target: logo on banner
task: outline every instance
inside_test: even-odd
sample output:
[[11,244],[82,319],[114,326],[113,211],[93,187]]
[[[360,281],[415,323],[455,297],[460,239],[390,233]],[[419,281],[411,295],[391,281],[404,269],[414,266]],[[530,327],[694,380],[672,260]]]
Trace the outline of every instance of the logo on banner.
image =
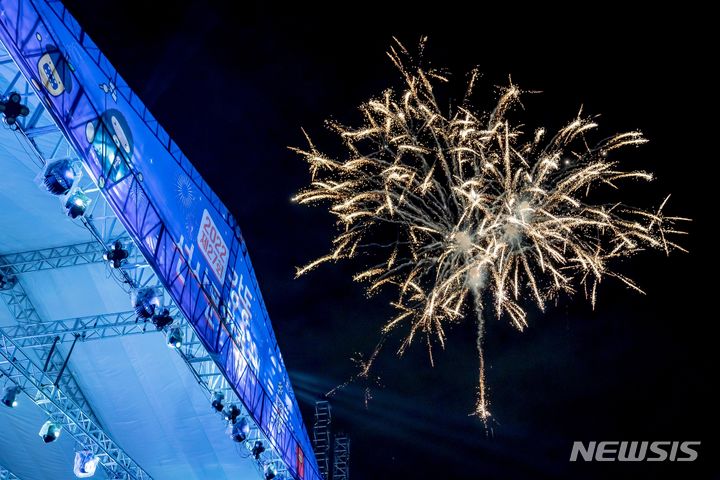
[[48,45],[45,54],[41,56],[38,62],[38,73],[43,87],[53,96],[58,96],[67,91],[71,91],[72,87],[72,77],[70,74],[70,66],[65,58],[57,48],[53,45]]
[[218,230],[212,218],[207,210],[204,210],[200,228],[198,232],[197,241],[200,250],[213,271],[222,284],[226,273],[229,258],[227,245]]
[[121,180],[129,174],[129,167],[132,163],[134,147],[133,136],[128,123],[122,112],[116,109],[108,109],[99,117],[87,123],[85,130],[86,138],[93,148],[100,162],[104,178],[111,182],[116,182]]

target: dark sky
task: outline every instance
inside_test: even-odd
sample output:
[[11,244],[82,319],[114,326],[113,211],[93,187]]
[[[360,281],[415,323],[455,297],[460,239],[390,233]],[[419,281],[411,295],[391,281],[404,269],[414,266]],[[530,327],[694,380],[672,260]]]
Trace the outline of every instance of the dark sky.
[[[716,199],[715,100],[709,14],[698,9],[633,11],[626,6],[576,6],[567,11],[521,8],[520,3],[478,4],[479,13],[471,14],[447,0],[422,9],[418,3],[336,3],[326,6],[260,7],[244,2],[234,5],[183,0],[162,7],[161,2],[130,0],[119,2],[72,0],[65,3],[240,221],[286,363],[310,428],[312,401],[353,373],[349,357],[355,352],[372,350],[379,327],[392,313],[382,298],[366,299],[360,286],[349,281],[353,265],[328,265],[299,280],[293,280],[294,267],[326,252],[334,231],[333,218],[320,208],[299,207],[288,199],[309,180],[304,163],[285,147],[304,146],[301,126],[327,151],[337,151],[337,143],[322,128],[326,118],[357,122],[356,105],[399,80],[385,55],[393,34],[411,46],[422,34],[431,36],[427,59],[454,72],[457,82],[476,64],[485,74],[478,89],[488,101],[509,74],[523,88],[545,92],[526,99],[528,122],[559,127],[583,106],[587,113],[599,113],[603,133],[640,128],[652,142],[623,156],[630,164],[657,172],[658,180],[631,200],[653,206],[668,192],[674,193],[669,211],[694,218],[686,242],[690,255],[641,255],[619,267],[649,292],[643,297],[607,280],[595,312],[584,301],[562,302],[544,314],[530,311],[530,328],[522,335],[505,322],[491,321],[487,333],[488,380],[494,416],[492,436],[471,416],[476,369],[472,324],[452,329],[446,351],[437,353],[435,369],[429,366],[425,350],[419,347],[398,361],[388,351],[379,364],[384,386],[365,410],[359,387],[350,387],[332,400],[335,425],[352,435],[352,479],[601,478],[658,478],[661,472],[677,478],[718,478],[717,445],[713,432],[717,360],[716,247],[711,251],[709,224],[717,215]],[[573,440],[703,440],[697,464],[572,465],[567,461]]]

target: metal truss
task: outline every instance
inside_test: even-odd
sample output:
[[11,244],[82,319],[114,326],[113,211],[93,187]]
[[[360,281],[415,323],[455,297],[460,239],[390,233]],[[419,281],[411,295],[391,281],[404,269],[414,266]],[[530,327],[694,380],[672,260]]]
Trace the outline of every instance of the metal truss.
[[[31,349],[46,349],[56,342],[60,343],[73,342],[77,336],[79,341],[85,341],[154,332],[156,331],[153,325],[138,321],[135,311],[127,311],[115,313],[28,324],[21,324],[0,328],[0,332],[12,339],[20,347],[26,350]],[[177,318],[177,310],[173,307],[170,311],[170,315]]]
[[6,468],[2,465],[0,465],[0,480],[20,480],[19,478]]
[[0,333],[0,372],[23,391],[28,396],[55,422],[62,426],[74,439],[86,448],[92,448],[102,464],[111,474],[111,478],[150,479],[149,474],[133,461],[73,399],[60,388],[55,386],[50,376],[39,366],[11,339]]
[[[41,321],[39,316],[22,285],[17,279],[13,279],[13,284],[10,288],[0,289],[0,296],[7,306],[13,317],[20,323],[28,323]],[[3,267],[3,260],[0,256],[0,274],[5,274]]]
[[[20,281],[16,279],[14,285],[9,290],[0,290],[0,295],[17,321],[19,326],[41,323],[41,318],[24,289]],[[74,376],[70,370],[66,368],[59,381],[61,388],[97,422],[98,421]],[[58,375],[63,368],[64,360],[57,349],[52,349],[48,347],[37,351],[38,360],[45,358],[47,362],[46,374],[51,375]],[[0,270],[7,264],[5,257],[0,257]]]
[[350,441],[346,434],[337,434],[334,439],[333,458],[333,471],[332,480],[349,480]]
[[[68,343],[74,341],[76,337],[81,341],[93,341],[123,336],[157,332],[153,325],[138,321],[134,311],[123,312],[28,324],[20,324],[8,327],[0,328],[0,335],[10,340],[16,347],[26,351],[33,349],[45,349],[54,343]],[[261,474],[264,467],[268,464],[273,464],[279,474],[287,473],[282,460],[273,449],[269,448],[270,444],[265,436],[253,423],[246,409],[197,336],[193,328],[184,318],[176,306],[171,303],[165,306],[174,320],[172,326],[181,328],[184,340],[181,347],[177,351],[206,395],[209,403],[214,393],[221,392],[224,396],[225,405],[235,404],[252,425],[251,432],[244,445],[250,452],[257,441],[261,441],[266,448],[257,461],[257,466]]]
[[[4,255],[0,264],[0,271],[7,274],[18,275],[26,273],[52,269],[56,269],[90,264],[105,263],[103,255],[107,250],[107,246],[94,241],[89,242],[17,253]],[[144,259],[127,236],[120,235],[107,243],[117,240],[121,241],[129,253],[128,264],[134,265],[140,262],[144,263]]]
[[[251,424],[251,434],[243,445],[251,452],[256,441],[261,441],[266,448],[257,460],[258,472],[264,477],[264,467],[272,463],[279,477],[288,474],[286,465],[264,433],[255,425],[250,414],[200,340],[193,328],[164,290],[164,286],[152,268],[136,268],[123,272],[123,282],[132,288],[154,287],[162,289],[165,297],[164,306],[175,320],[172,326],[182,328],[184,341],[177,351],[198,383],[205,392],[209,403],[215,393],[222,392],[226,405],[235,404]],[[134,311],[111,313],[56,321],[25,323],[1,329],[0,330],[25,350],[47,350],[54,342],[63,343],[74,341],[76,336],[81,342],[158,331],[150,324],[138,321]],[[111,209],[107,215],[100,218],[100,227],[96,226],[98,217],[85,214],[83,224],[96,240],[99,251],[103,251],[113,238],[126,238],[127,234],[119,221],[111,219]],[[89,256],[83,255],[77,264],[89,263]],[[132,244],[136,257],[142,258],[142,253]],[[3,262],[8,265],[10,259],[6,256]],[[55,255],[55,261],[61,256]]]
[[[95,437],[110,438],[100,428],[100,423],[93,411],[90,404],[69,368],[64,367],[65,361],[57,348],[53,348],[54,337],[47,343],[27,352],[24,351],[4,333],[4,329],[0,329],[0,350],[5,344],[5,339],[15,349],[32,362],[29,353],[34,353],[37,361],[45,359],[46,365],[39,371],[48,378],[57,379],[57,387],[50,380],[50,385],[69,401],[55,405],[59,410],[70,401],[75,409],[64,415],[68,418],[77,417],[87,420],[92,423],[94,430],[100,430],[94,435],[80,437],[72,435],[81,442],[85,440],[92,441]],[[43,327],[54,323],[52,322],[29,321],[26,319],[41,319],[22,287],[21,283],[16,280],[14,286],[8,291],[0,291],[12,314],[23,316],[18,318],[18,324],[5,328],[13,329],[12,333],[19,333],[23,331],[40,331]],[[132,478],[117,470],[118,466],[114,461],[104,462],[100,459],[110,478]],[[46,402],[40,396],[27,394],[40,406],[48,412],[43,406]],[[2,366],[3,355],[0,351],[0,371],[12,379]],[[15,362],[16,355],[4,358],[9,362]],[[94,443],[84,443],[87,448],[98,445]],[[32,337],[28,337],[28,343],[32,343]],[[122,452],[123,458],[128,456]],[[113,448],[119,448],[113,444]]]
[[[156,332],[154,325],[138,321],[134,311],[130,311],[51,321],[41,321],[18,280],[12,290],[15,297],[22,296],[22,306],[14,309],[18,314],[30,319],[8,327],[0,328],[0,333],[11,339],[19,347],[27,351],[38,351],[40,355],[46,354],[54,343],[69,343],[77,339],[82,342],[131,335]],[[175,304],[168,300],[165,306],[175,321],[172,326],[182,328],[184,341],[178,352],[210,400],[215,392],[224,393],[226,404],[234,403],[247,415],[247,411],[197,336],[194,329],[184,318]],[[0,270],[10,274],[15,274],[74,265],[102,262],[103,243],[98,238],[95,242],[22,253],[0,257]],[[254,426],[245,445],[251,451],[255,441],[263,441],[266,449],[257,462],[261,474],[265,465],[272,463],[279,473],[285,472],[284,463],[274,450],[262,432]],[[163,287],[161,283],[151,268],[137,268],[132,271],[129,280],[130,287]],[[69,391],[76,402],[91,412],[89,404],[67,370],[61,378],[60,388]],[[61,367],[62,362],[56,362],[47,370],[51,377]],[[72,257],[71,252],[76,252],[76,257]],[[14,306],[21,303],[15,300]]]
[[79,244],[4,255],[4,264],[0,265],[1,270],[15,275],[49,269],[53,269],[102,262],[104,250],[95,242]]
[[319,472],[324,479],[329,480],[330,470],[331,422],[331,409],[328,401],[317,401],[315,405],[315,422],[313,428],[313,448],[319,468]]

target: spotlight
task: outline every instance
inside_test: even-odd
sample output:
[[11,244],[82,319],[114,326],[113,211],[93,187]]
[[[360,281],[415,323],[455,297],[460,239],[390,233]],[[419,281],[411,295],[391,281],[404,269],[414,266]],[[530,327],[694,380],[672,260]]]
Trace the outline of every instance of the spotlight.
[[183,333],[181,327],[174,327],[169,330],[166,337],[167,343],[168,348],[179,348],[182,346],[183,338]]
[[17,396],[21,391],[20,387],[12,385],[14,386],[6,386],[4,390],[3,396],[1,402],[6,406],[12,408],[16,407],[18,405]]
[[277,473],[275,466],[272,463],[267,465],[266,466],[264,470],[264,475],[266,480],[271,480],[276,477]]
[[146,320],[152,318],[157,309],[159,309],[160,303],[160,298],[156,289],[152,288],[144,288],[133,291],[133,306],[138,317]]
[[103,254],[104,260],[108,262],[112,267],[116,269],[120,268],[123,263],[129,256],[128,250],[124,249],[122,243],[118,240],[112,245],[110,249]]
[[86,478],[94,476],[98,464],[100,459],[90,451],[81,451],[75,453],[74,467],[73,472],[77,478]]
[[54,195],[66,195],[71,189],[75,180],[81,175],[81,170],[78,168],[77,163],[67,159],[53,162],[49,164],[45,171],[43,179],[43,183],[48,192]]
[[61,431],[61,427],[50,420],[47,420],[43,425],[40,430],[39,435],[45,443],[50,443],[56,440],[60,435]]
[[260,460],[260,456],[265,450],[265,448],[263,442],[259,440],[256,440],[252,449],[252,454],[256,460]]
[[224,412],[225,418],[227,420],[233,424],[235,424],[238,416],[241,414],[240,410],[236,405],[232,404],[226,408]]
[[174,320],[170,315],[168,309],[163,309],[160,313],[152,317],[152,322],[155,326],[157,330],[163,330],[167,326],[172,324]]
[[211,405],[217,412],[222,412],[224,406],[222,402],[224,400],[225,396],[223,392],[221,391],[216,391],[213,395],[213,399]]
[[67,211],[67,215],[74,219],[84,214],[91,202],[91,200],[79,187],[68,196],[65,202],[65,207]]
[[12,275],[6,274],[0,271],[0,290],[10,290],[15,286],[16,282],[16,278]]
[[232,428],[231,438],[236,442],[240,443],[246,440],[250,433],[250,426],[246,418],[243,417],[239,422],[235,423]]
[[5,122],[9,125],[13,125],[17,123],[17,118],[21,116],[27,116],[30,111],[28,107],[20,103],[22,97],[16,92],[12,92],[7,99],[0,98],[0,112],[2,112],[5,118]]

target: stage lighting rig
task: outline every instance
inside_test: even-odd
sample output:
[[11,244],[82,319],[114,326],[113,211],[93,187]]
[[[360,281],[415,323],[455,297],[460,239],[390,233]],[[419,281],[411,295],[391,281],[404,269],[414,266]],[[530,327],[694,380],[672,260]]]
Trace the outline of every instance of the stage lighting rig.
[[15,285],[17,281],[15,276],[8,274],[4,273],[0,270],[0,290],[8,290],[12,289]]
[[231,438],[236,442],[240,443],[246,440],[250,433],[250,426],[246,418],[244,417],[238,422],[233,424],[232,429]]
[[116,240],[109,249],[103,255],[104,260],[113,268],[119,269],[129,256],[128,250],[124,248],[122,243],[118,240]]
[[217,391],[213,393],[213,398],[211,404],[212,407],[218,412],[222,412],[224,408],[223,402],[225,398],[225,394],[221,391]]
[[47,167],[42,178],[42,182],[46,190],[53,195],[64,195],[69,192],[77,179],[81,176],[82,172],[78,162],[68,159],[63,159],[50,163]]
[[153,288],[141,288],[132,291],[132,304],[138,317],[144,320],[151,319],[160,306],[160,295],[157,289]]
[[173,317],[170,314],[168,309],[164,308],[161,312],[157,314],[152,317],[152,322],[157,330],[162,330],[166,327],[172,324],[174,321]]
[[235,425],[237,419],[241,412],[239,408],[234,404],[230,404],[224,411],[224,415],[226,420]]
[[182,346],[183,338],[183,330],[179,327],[174,327],[169,330],[167,334],[166,341],[168,347],[178,349]]
[[69,194],[65,201],[65,206],[67,215],[74,219],[80,216],[84,215],[91,202],[91,200],[79,187]]
[[7,98],[0,98],[0,113],[2,113],[6,124],[12,126],[16,125],[18,117],[24,117],[28,115],[30,111],[26,105],[21,104],[21,98],[20,94],[16,92],[12,92]]
[[260,460],[260,455],[266,450],[262,441],[258,440],[254,443],[252,450],[252,454],[256,460]]
[[277,474],[277,471],[275,467],[271,462],[270,464],[266,465],[264,471],[264,476],[266,480],[271,480],[275,478]]
[[42,438],[45,443],[50,443],[55,441],[60,435],[62,427],[51,420],[47,420],[42,426],[39,432],[39,436]]
[[1,401],[5,406],[12,408],[16,407],[18,405],[17,396],[21,391],[20,387],[13,385],[9,385],[5,387]]
[[75,453],[75,456],[73,472],[77,478],[88,478],[94,476],[100,459],[90,451],[79,451]]

